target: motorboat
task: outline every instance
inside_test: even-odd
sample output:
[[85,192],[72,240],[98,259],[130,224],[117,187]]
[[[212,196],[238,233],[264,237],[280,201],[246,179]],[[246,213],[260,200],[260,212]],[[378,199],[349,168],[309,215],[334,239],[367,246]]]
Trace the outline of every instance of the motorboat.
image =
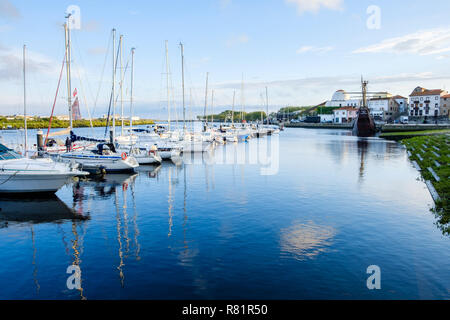
[[83,176],[88,175],[88,172],[80,171],[77,165],[71,163],[69,164],[56,162],[49,158],[40,158],[32,159],[24,157],[21,155],[1,144],[0,145],[0,193],[16,194],[19,193],[55,193],[72,178],[78,176]]

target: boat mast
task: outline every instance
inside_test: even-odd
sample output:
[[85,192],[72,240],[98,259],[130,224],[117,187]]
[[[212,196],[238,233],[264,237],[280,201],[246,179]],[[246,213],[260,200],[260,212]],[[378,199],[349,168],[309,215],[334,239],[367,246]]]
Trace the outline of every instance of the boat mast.
[[211,120],[213,126],[214,120],[214,109],[213,111],[214,107],[214,89],[212,90],[211,105]]
[[67,21],[64,25],[65,30],[65,34],[66,58],[67,56],[66,63],[67,85],[68,99],[69,121],[69,127],[71,131],[73,127],[72,103],[72,99],[71,80],[71,69],[70,65],[71,61],[71,50],[70,35],[69,18],[71,17],[71,13],[66,16]]
[[115,124],[116,108],[115,89],[115,68],[116,60],[115,49],[115,45],[116,29],[113,29],[113,43],[112,47],[113,49],[112,51],[113,55],[112,64],[113,62],[112,75],[112,88],[113,116],[113,123],[112,136],[114,142],[115,134]]
[[132,48],[131,51],[132,58],[131,65],[131,80],[130,99],[130,128],[132,128],[133,124],[133,93],[134,75],[134,58],[135,48]]
[[182,43],[180,42],[181,53],[181,57],[182,75],[182,92],[183,110],[183,131],[185,135],[186,133],[186,118],[185,99],[185,92],[184,73],[184,47]]
[[361,78],[362,87],[363,103],[363,107],[366,108],[367,106],[367,89],[368,81],[364,81],[362,77]]
[[24,101],[24,128],[25,132],[24,149],[24,154],[26,158],[27,156],[27,143],[28,139],[27,132],[27,118],[26,99],[26,63],[25,65],[26,58],[26,45],[24,45],[23,48],[23,81]]
[[123,137],[124,131],[124,114],[123,95],[123,35],[120,35],[119,43],[120,49],[120,83],[121,107],[121,134]]
[[266,117],[267,121],[267,125],[269,125],[269,108],[268,93],[268,89],[266,85],[265,90],[266,88],[265,92],[266,90],[266,113],[267,111]]
[[244,75],[242,72],[241,92],[241,123],[243,123],[244,117],[244,86]]
[[168,128],[169,132],[171,128],[171,122],[170,105],[170,101],[169,82],[169,63],[168,46],[168,42],[166,39],[165,44],[166,63],[167,89],[167,100],[168,118]]
[[204,131],[206,131],[207,123],[207,119],[206,115],[207,111],[207,102],[208,92],[208,88],[209,72],[207,72],[206,75],[206,81],[205,94],[205,98],[204,115],[204,122],[205,120],[204,127]]
[[234,89],[233,93],[233,97],[232,110],[232,127],[234,127],[234,116],[235,100],[235,96],[236,92]]

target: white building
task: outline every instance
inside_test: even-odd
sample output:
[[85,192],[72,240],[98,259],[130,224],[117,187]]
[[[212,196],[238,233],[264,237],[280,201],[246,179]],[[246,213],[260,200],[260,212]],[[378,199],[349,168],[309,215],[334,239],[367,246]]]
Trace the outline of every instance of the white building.
[[408,111],[410,116],[414,117],[431,116],[439,116],[444,113],[441,111],[441,105],[442,97],[448,95],[448,92],[440,89],[431,89],[431,90],[420,87],[416,87],[412,92],[409,97],[409,106]]
[[351,99],[349,94],[347,93],[343,90],[337,90],[333,95],[331,100],[325,103],[325,107],[360,107],[361,103],[360,99]]
[[394,118],[399,115],[399,109],[400,105],[399,104],[394,97],[384,97],[380,98],[373,98],[368,101],[368,106],[370,110],[371,115],[373,116],[375,120],[381,120],[386,121]]
[[351,122],[355,119],[356,119],[358,113],[358,109],[357,108],[349,107],[344,107],[337,109],[333,110],[334,120],[335,123],[347,123]]
[[321,123],[334,122],[334,114],[318,114],[319,118],[320,116],[320,121]]

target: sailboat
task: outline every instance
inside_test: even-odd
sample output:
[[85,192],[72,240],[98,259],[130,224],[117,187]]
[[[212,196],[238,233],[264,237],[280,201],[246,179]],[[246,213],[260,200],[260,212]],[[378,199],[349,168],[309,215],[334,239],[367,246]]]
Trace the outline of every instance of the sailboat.
[[[208,136],[201,134],[194,134],[196,133],[187,134],[186,129],[185,108],[184,83],[184,48],[182,43],[180,43],[182,64],[182,77],[183,99],[183,106],[184,126],[183,133],[182,150],[183,154],[188,153],[201,153],[209,151],[213,147],[212,140],[205,139]],[[207,72],[206,79],[205,107],[205,119],[206,117],[207,96],[208,88],[208,74]],[[204,122],[204,128],[203,133],[207,132],[207,122]]]
[[133,126],[133,95],[134,73],[134,58],[135,48],[131,48],[131,85],[130,108],[130,127],[127,129],[124,128],[123,99],[123,82],[124,78],[122,58],[123,36],[120,36],[120,57],[121,79],[120,83],[121,95],[121,119],[122,123],[121,126],[121,135],[115,138],[115,146],[118,152],[121,153],[125,152],[129,156],[134,157],[139,164],[159,164],[163,161],[158,154],[156,145],[151,145],[150,147],[138,145],[138,136],[134,134],[132,130]]
[[116,65],[115,40],[116,30],[112,29],[113,37],[113,60],[112,92],[113,114],[113,127],[111,133],[111,137],[109,142],[86,138],[82,137],[78,137],[71,133],[71,141],[93,141],[100,142],[93,148],[84,150],[67,152],[59,155],[60,160],[74,162],[80,164],[84,170],[96,173],[104,173],[131,172],[140,165],[135,158],[123,151],[118,153],[114,144],[115,132],[115,85]]
[[25,65],[26,47],[24,44],[23,51],[23,65],[24,87],[24,128],[25,132],[24,153],[24,157],[0,143],[0,193],[54,193],[60,189],[70,178],[77,176],[87,175],[88,173],[78,170],[76,166],[57,163],[50,159],[31,159],[27,158],[28,154],[27,118],[26,105],[26,78]]

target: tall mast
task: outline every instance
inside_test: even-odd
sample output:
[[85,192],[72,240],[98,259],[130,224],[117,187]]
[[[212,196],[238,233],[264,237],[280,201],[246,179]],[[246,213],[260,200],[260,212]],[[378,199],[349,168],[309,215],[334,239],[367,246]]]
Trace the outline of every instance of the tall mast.
[[24,127],[25,133],[24,150],[24,154],[26,158],[27,156],[27,143],[28,139],[27,132],[27,119],[26,100],[26,63],[25,65],[26,57],[26,45],[24,45],[23,48],[23,81],[24,101]]
[[113,140],[114,142],[115,134],[115,124],[116,108],[115,89],[115,67],[116,63],[115,46],[116,29],[113,29],[113,41],[112,50],[113,56],[112,61],[113,65],[112,72],[112,86],[113,114]]
[[71,15],[72,14],[68,14],[66,17],[67,21],[64,25],[65,31],[66,59],[66,67],[67,85],[68,101],[69,121],[69,125],[71,131],[73,127],[72,103],[71,79],[71,70],[70,66],[71,60],[71,56],[70,35],[69,19]]
[[214,109],[213,111],[214,105],[214,89],[212,90],[211,105],[211,119],[212,125],[213,127],[214,119]]
[[362,88],[363,102],[363,106],[364,108],[367,107],[367,89],[368,81],[364,81],[362,77],[361,76]]
[[119,43],[120,49],[120,84],[121,106],[121,135],[125,134],[124,133],[124,114],[123,95],[123,35],[120,35],[120,40],[119,38],[120,45]]
[[184,73],[184,47],[182,43],[180,41],[181,55],[182,74],[182,91],[183,109],[183,129],[184,135],[186,132],[186,119],[185,100],[185,92]]
[[269,125],[269,109],[268,94],[268,90],[267,86],[265,87],[266,91],[265,89],[266,93],[266,113],[267,111],[266,117],[267,121],[267,125]]
[[192,88],[190,88],[189,105],[189,116],[191,123],[191,129],[193,133],[194,131],[194,120],[192,116]]
[[209,72],[207,72],[206,75],[206,81],[205,94],[205,98],[204,115],[205,122],[204,125],[204,130],[206,130],[207,124],[207,120],[206,116],[207,110],[207,104],[208,88],[208,84]]
[[233,96],[232,111],[232,127],[234,127],[234,115],[235,101],[235,97],[236,91],[233,92]]
[[243,122],[244,118],[244,73],[242,73],[241,91],[241,122]]
[[170,132],[171,124],[170,103],[169,81],[169,63],[168,46],[168,42],[166,39],[165,44],[166,63],[166,64],[167,92],[167,100],[168,118],[168,129]]
[[134,58],[135,48],[132,48],[131,51],[132,58],[131,65],[131,81],[130,100],[130,128],[132,128],[133,124],[133,94],[134,76]]

